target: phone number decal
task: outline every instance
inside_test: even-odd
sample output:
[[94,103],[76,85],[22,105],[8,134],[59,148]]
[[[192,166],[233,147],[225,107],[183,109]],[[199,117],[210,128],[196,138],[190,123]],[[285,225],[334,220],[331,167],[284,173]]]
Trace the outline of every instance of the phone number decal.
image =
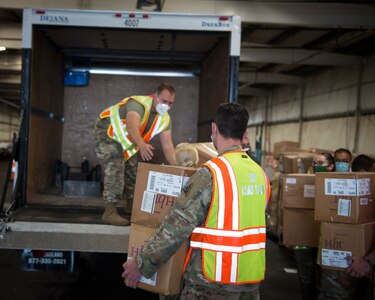
[[66,259],[52,258],[38,258],[30,257],[32,258],[28,258],[28,263],[33,264],[53,264],[64,265],[67,263]]

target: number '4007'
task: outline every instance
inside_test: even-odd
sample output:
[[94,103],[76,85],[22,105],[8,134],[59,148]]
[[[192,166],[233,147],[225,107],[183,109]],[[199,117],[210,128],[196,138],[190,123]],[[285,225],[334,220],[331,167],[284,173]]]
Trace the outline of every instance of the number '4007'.
[[124,23],[125,27],[138,27],[139,21],[140,20],[134,19],[126,19]]

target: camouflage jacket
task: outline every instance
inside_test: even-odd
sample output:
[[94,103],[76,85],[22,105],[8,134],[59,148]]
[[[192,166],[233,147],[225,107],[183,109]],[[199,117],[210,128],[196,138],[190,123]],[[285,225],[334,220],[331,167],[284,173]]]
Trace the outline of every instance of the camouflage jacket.
[[[142,251],[136,260],[142,274],[146,277],[151,277],[163,263],[164,263],[176,252],[185,240],[188,240],[192,232],[196,226],[202,226],[205,221],[211,201],[212,189],[212,178],[211,173],[208,168],[202,167],[192,176],[182,191],[168,215],[164,218],[161,225],[145,244]],[[184,281],[191,285],[199,285],[215,289],[220,288],[230,291],[250,291],[259,287],[259,284],[249,284],[237,285],[221,284],[209,281],[205,277],[202,272],[202,257],[200,249],[193,249],[189,262],[185,270],[184,277]],[[242,149],[239,145],[225,149],[224,152],[233,150]]]

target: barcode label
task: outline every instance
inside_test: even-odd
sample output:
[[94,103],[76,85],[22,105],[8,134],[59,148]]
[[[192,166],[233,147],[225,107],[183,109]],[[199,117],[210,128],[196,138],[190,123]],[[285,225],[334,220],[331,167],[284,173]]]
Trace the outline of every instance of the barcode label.
[[157,194],[152,192],[144,191],[143,197],[141,205],[141,211],[147,212],[148,213],[152,213],[154,212],[155,202]]
[[349,261],[345,258],[348,256],[352,256],[352,252],[350,251],[335,250],[329,249],[322,249],[321,252],[322,265],[325,266],[335,267],[342,268],[347,268],[349,265]]
[[177,197],[180,195],[183,184],[184,176],[175,175],[171,174],[164,173],[152,171],[149,172],[147,187],[147,191],[170,196]]
[[324,185],[325,187],[325,194],[327,195],[340,196],[357,196],[357,189],[356,180],[354,179],[348,179],[336,178],[338,179],[327,178]]
[[338,215],[341,216],[350,217],[351,213],[351,200],[347,199],[339,199],[338,202]]

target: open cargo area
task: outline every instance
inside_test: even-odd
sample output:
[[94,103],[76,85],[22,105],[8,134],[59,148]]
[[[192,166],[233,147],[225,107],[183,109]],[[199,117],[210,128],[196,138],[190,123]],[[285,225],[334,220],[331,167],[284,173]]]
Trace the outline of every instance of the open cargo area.
[[[175,145],[182,142],[196,143],[209,141],[210,127],[213,115],[218,103],[236,98],[239,44],[239,18],[214,16],[93,11],[25,9],[23,26],[22,123],[20,134],[19,184],[11,222],[5,239],[0,242],[0,248],[23,248],[23,240],[33,240],[33,248],[90,251],[127,252],[128,232],[121,234],[115,227],[101,224],[101,215],[103,211],[101,166],[95,155],[92,127],[100,112],[128,96],[151,94],[160,83],[167,82],[176,88],[176,100],[171,111],[173,141]],[[86,224],[96,225],[108,231],[108,235],[121,235],[122,246],[104,247],[90,240],[90,232],[100,230],[91,226],[84,227],[88,234],[78,233]],[[151,163],[165,163],[161,150],[157,152]],[[162,148],[157,137],[150,143],[158,150]],[[63,232],[74,242],[65,243]],[[24,235],[30,225],[32,233]],[[49,239],[49,243],[38,242],[45,238]],[[40,222],[53,225],[40,226]],[[79,238],[81,246],[74,244]],[[89,242],[84,246],[86,236]],[[17,222],[23,223],[16,227]]]

